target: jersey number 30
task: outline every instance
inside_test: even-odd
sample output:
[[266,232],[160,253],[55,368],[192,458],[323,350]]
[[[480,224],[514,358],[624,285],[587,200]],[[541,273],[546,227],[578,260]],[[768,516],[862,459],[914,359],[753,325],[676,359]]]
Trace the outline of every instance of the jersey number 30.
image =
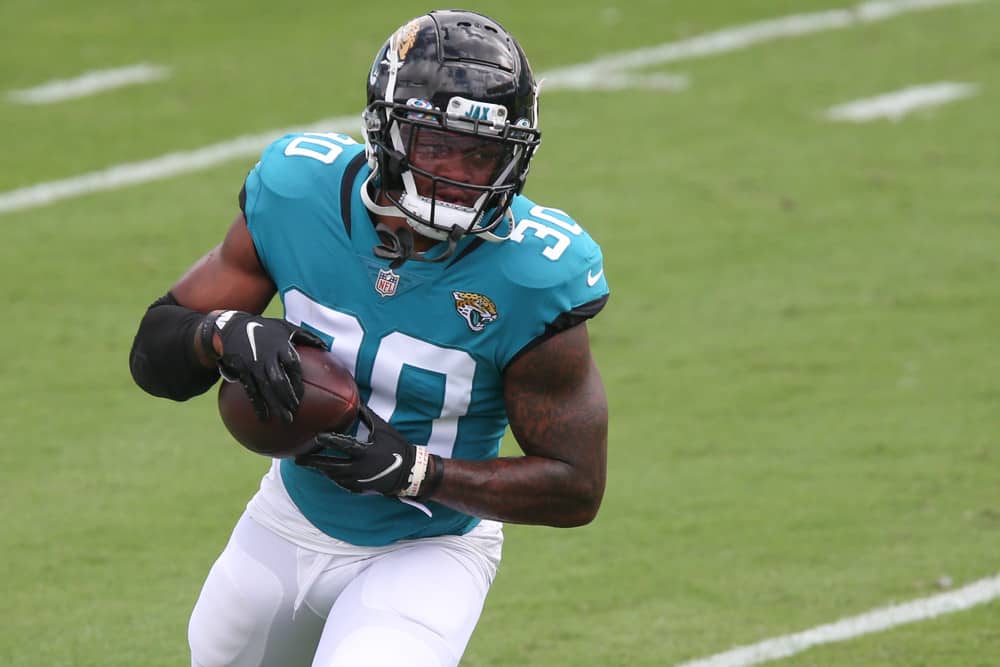
[[[371,371],[370,385],[375,389],[366,404],[374,411],[388,420],[396,410],[398,386],[404,377],[404,367],[414,368],[443,377],[443,392],[440,415],[433,421],[427,445],[432,452],[444,457],[451,457],[457,437],[458,419],[468,413],[477,361],[468,353],[458,349],[441,347],[397,331],[379,339]],[[353,376],[357,377],[358,363],[362,346],[365,341],[365,330],[357,317],[319,304],[300,291],[293,289],[284,294],[286,318],[295,325],[304,325],[332,339],[331,351]],[[392,393],[384,392],[387,387]]]

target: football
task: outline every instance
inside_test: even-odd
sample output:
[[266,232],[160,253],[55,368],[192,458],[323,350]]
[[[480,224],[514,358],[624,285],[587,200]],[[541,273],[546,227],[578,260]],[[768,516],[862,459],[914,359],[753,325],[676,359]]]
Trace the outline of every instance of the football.
[[257,453],[276,458],[292,457],[305,452],[309,448],[312,438],[319,432],[344,431],[350,428],[357,418],[360,400],[354,377],[328,352],[318,348],[302,346],[297,348],[302,368],[304,393],[292,423],[286,423],[277,415],[272,414],[267,421],[259,420],[243,387],[237,382],[222,382],[218,395],[218,406],[222,421],[232,436],[246,448]]

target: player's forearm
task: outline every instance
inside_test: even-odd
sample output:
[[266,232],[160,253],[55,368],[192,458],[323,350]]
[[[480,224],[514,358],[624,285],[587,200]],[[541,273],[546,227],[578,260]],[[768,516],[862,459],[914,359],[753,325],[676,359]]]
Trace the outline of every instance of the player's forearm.
[[138,385],[152,395],[182,401],[207,391],[219,377],[218,371],[213,362],[200,353],[196,344],[199,337],[199,326],[204,318],[203,314],[178,305],[169,293],[155,302],[146,312],[141,321],[130,352],[129,364],[132,375]]
[[431,499],[449,507],[474,516],[507,522],[565,527],[579,526],[591,522],[596,515],[604,492],[604,475],[579,470],[569,463],[540,457],[526,456],[482,461],[448,459],[444,461],[444,473],[440,485]]

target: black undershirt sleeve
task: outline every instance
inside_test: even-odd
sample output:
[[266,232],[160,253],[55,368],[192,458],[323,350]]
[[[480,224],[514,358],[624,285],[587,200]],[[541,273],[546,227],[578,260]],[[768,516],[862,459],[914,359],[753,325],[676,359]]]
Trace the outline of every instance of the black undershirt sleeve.
[[132,376],[138,386],[152,395],[178,401],[183,401],[206,392],[220,377],[217,367],[204,367],[199,360],[193,345],[197,329],[205,314],[179,305],[171,293],[167,293],[148,308],[141,321],[130,352],[129,363]]

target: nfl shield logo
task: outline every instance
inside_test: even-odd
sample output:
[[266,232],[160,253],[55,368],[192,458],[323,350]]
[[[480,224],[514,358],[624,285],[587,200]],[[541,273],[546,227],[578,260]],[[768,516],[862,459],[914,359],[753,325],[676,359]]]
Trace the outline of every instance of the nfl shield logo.
[[375,284],[376,291],[383,297],[388,297],[395,294],[400,279],[401,278],[390,269],[380,269]]

